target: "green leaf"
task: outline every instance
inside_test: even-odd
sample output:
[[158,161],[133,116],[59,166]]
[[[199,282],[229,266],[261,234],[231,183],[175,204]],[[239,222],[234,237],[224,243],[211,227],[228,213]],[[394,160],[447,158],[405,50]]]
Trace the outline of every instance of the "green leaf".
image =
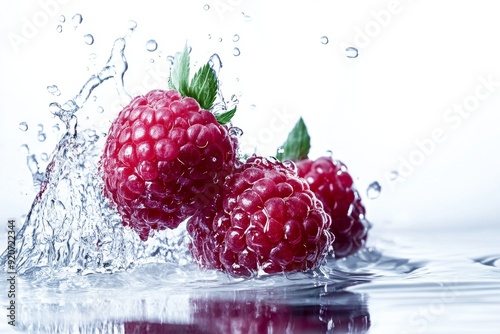
[[310,137],[308,133],[306,125],[301,117],[295,125],[289,134],[286,141],[277,151],[276,158],[281,161],[288,160],[301,160],[307,158],[310,148]]
[[216,116],[216,118],[219,123],[219,124],[224,125],[230,122],[230,121],[235,114],[237,108],[235,106],[234,108],[221,114]]
[[197,100],[200,105],[203,109],[210,110],[216,98],[218,89],[218,81],[216,76],[211,66],[207,63],[199,69],[193,78],[189,87],[187,96],[192,97]]
[[170,89],[175,89],[179,91],[183,96],[187,96],[189,89],[190,62],[189,55],[189,49],[186,43],[183,52],[176,53],[168,84]]

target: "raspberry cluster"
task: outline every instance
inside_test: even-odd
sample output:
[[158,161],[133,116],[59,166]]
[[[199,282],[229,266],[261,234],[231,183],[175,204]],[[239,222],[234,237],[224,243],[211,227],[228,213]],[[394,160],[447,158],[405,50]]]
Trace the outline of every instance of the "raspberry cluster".
[[316,197],[305,180],[298,177],[293,167],[287,167],[283,163],[266,158],[254,156],[238,167],[225,180],[220,207],[202,211],[188,221],[188,231],[193,240],[191,250],[194,258],[203,268],[220,269],[237,276],[251,276],[261,271],[268,273],[304,271],[317,268],[324,258],[334,237],[329,230],[331,219],[325,212],[322,204]]

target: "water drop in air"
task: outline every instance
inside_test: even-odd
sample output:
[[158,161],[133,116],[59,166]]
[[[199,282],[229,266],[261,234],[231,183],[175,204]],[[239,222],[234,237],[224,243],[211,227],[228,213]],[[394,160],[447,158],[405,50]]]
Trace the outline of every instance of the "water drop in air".
[[98,113],[103,113],[104,112],[104,108],[101,106],[100,105],[97,109]]
[[252,20],[251,16],[248,15],[243,12],[242,13],[244,20],[244,21],[249,22]]
[[347,49],[346,47],[345,53],[348,58],[356,58],[358,55],[358,49],[353,47],[348,47]]
[[28,129],[28,124],[25,122],[21,122],[19,125],[19,129],[24,132],[25,131],[29,130]]
[[19,149],[21,153],[26,154],[24,155],[29,155],[30,151],[29,146],[26,144],[22,144]]
[[153,52],[157,50],[158,45],[156,41],[152,39],[150,40],[148,40],[146,44],[146,48],[149,52]]
[[233,42],[235,42],[239,41],[240,37],[238,34],[235,34],[233,37]]
[[60,33],[62,32],[62,25],[58,25],[56,28],[56,30],[59,34]]
[[61,94],[61,93],[57,85],[50,85],[48,86],[47,87],[47,91],[51,94],[55,96],[60,96]]
[[60,127],[59,124],[54,124],[52,127],[52,131],[55,133],[60,131]]
[[320,42],[325,45],[328,44],[329,40],[327,36],[323,36],[320,38]]
[[224,40],[221,38],[219,38],[218,41],[221,42]]
[[78,14],[75,14],[72,18],[73,27],[76,29],[82,22],[83,20],[82,15],[77,13]]
[[84,38],[84,42],[88,45],[92,45],[94,42],[94,38],[92,34],[87,34],[82,38]]
[[39,132],[41,132],[45,129],[44,128],[43,124],[38,124],[37,128]]
[[280,147],[277,149],[277,153],[279,154],[283,154],[285,151],[284,147]]
[[211,8],[210,7],[208,4],[205,4],[203,7],[204,10],[207,11]]
[[376,181],[373,181],[368,187],[366,193],[368,198],[371,199],[375,199],[379,197],[381,192],[381,188],[380,184]]
[[135,30],[137,27],[137,22],[132,20],[131,20],[127,23],[129,24],[129,28],[128,28],[131,32],[135,31]]
[[40,157],[42,161],[46,162],[47,160],[48,162],[48,158],[49,158],[47,153],[42,153]]
[[42,132],[39,132],[38,135],[38,141],[43,142],[46,140],[46,134]]
[[60,15],[59,20],[60,22],[64,23],[66,19],[64,15]]
[[394,170],[389,173],[389,177],[391,181],[395,180],[399,177],[399,173],[396,171]]
[[241,53],[239,49],[240,48],[234,48],[233,51],[233,55],[235,56],[239,56]]

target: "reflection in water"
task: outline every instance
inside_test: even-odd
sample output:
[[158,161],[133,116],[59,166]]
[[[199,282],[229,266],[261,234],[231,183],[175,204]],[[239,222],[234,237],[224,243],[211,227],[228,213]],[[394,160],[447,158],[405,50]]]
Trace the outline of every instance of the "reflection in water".
[[[191,298],[189,304],[191,321],[185,324],[171,323],[162,323],[147,321],[129,321],[124,323],[124,333],[128,334],[151,333],[206,333],[210,334],[227,333],[361,333],[367,332],[370,326],[370,318],[364,295],[344,291],[340,292],[313,294],[308,298],[285,302],[277,300],[258,300],[258,298],[231,299],[221,298]],[[307,300],[308,304],[299,304]]]

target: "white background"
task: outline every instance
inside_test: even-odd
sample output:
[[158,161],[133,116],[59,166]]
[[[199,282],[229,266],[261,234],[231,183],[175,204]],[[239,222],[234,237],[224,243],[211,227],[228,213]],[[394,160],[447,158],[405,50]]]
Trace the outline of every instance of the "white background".
[[[50,153],[59,137],[50,130],[57,121],[48,111],[48,104],[54,101],[63,102],[76,94],[87,78],[106,63],[114,39],[126,35],[130,19],[138,23],[137,29],[127,40],[126,58],[130,61],[124,84],[129,91],[139,91],[146,86],[165,87],[151,79],[151,72],[163,77],[168,69],[166,57],[181,49],[186,41],[193,47],[192,57],[203,63],[213,52],[220,55],[224,65],[220,78],[227,99],[233,94],[239,95],[239,112],[233,122],[244,130],[243,146],[256,145],[260,154],[273,154],[300,115],[304,117],[312,138],[313,157],[332,149],[335,158],[345,162],[354,176],[368,208],[368,217],[375,225],[389,228],[416,226],[424,228],[495,225],[499,223],[500,185],[500,133],[500,25],[496,1],[308,1],[245,1],[231,0],[179,1],[20,1],[6,0],[1,14],[0,49],[0,139],[1,165],[0,222],[26,214],[35,194],[21,145],[28,142],[33,154]],[[88,124],[103,125],[102,118],[112,118],[117,111],[115,91],[105,87],[95,92],[98,99],[91,107],[105,106],[104,116],[92,113]],[[451,107],[477,102],[466,118],[447,113]],[[374,180],[382,186],[381,196],[374,200],[366,198],[365,188]],[[38,123],[43,124],[48,139],[41,144],[36,140]],[[346,57],[344,50],[347,46],[358,47],[359,56],[353,59]],[[148,53],[145,42],[154,38],[158,43],[158,51]],[[51,96],[45,87],[57,84],[62,92],[60,97]],[[83,22],[75,29],[70,18],[78,12],[83,16]],[[84,43],[83,34],[92,33],[96,41],[91,46]],[[441,128],[441,142],[430,145],[428,141]],[[399,169],[401,177],[394,182],[389,179],[390,172]],[[492,81],[497,86],[483,87],[480,78]],[[28,132],[19,131],[19,122],[28,122]],[[416,142],[427,142],[427,154]],[[237,57],[232,54],[236,46],[242,53]],[[328,36],[328,44],[322,44],[322,36]],[[63,29],[60,34],[55,29],[60,23]],[[481,100],[474,97],[477,92],[483,93]],[[235,34],[240,36],[239,41],[232,41]],[[59,22],[62,14],[67,21]]]

